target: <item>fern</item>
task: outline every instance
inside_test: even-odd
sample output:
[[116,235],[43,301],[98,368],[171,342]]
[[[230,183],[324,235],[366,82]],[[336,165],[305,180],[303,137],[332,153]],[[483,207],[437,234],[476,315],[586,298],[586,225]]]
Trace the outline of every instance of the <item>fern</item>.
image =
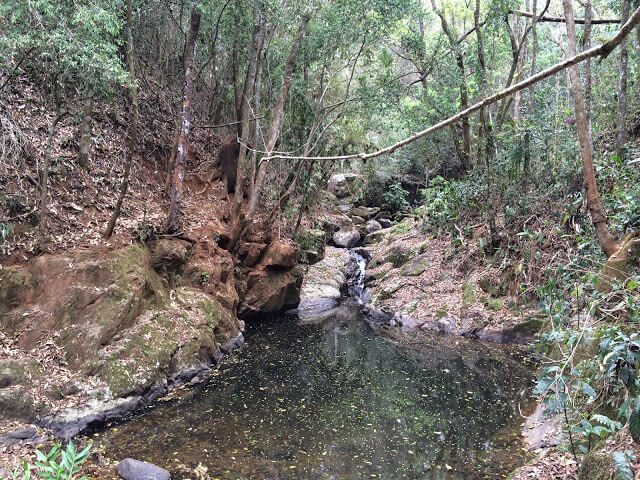
[[619,421],[615,421],[604,415],[594,414],[591,418],[592,420],[597,422],[605,426],[610,430],[614,432],[621,429],[622,425]]
[[614,452],[612,456],[614,465],[616,469],[614,478],[617,480],[634,480],[633,472],[631,467],[630,460],[634,458],[634,457],[630,451],[624,452]]

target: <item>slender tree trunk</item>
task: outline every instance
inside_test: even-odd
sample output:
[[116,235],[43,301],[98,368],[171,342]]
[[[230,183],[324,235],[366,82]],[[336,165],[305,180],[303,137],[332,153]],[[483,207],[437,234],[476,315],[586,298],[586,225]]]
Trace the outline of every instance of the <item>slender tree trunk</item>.
[[[526,184],[528,182],[530,165],[531,163],[531,152],[532,148],[531,143],[531,125],[533,121],[533,114],[535,110],[535,84],[529,87],[529,99],[527,113],[527,124],[524,137],[524,154],[523,158],[524,180]],[[534,21],[531,28],[531,66],[530,75],[534,75],[536,70],[537,63],[538,43],[537,26],[535,21]],[[535,20],[537,14],[537,0],[532,0],[532,14]]]
[[[449,41],[450,47],[454,50],[456,62],[459,70],[459,86],[461,109],[464,110],[469,106],[469,98],[463,54],[459,47],[457,38],[454,35],[449,26],[444,12],[437,8],[434,0],[432,0],[432,6],[434,10],[440,18],[442,28]],[[463,151],[462,164],[466,172],[471,168],[471,125],[468,117],[462,118],[463,142]]]
[[125,165],[122,182],[114,211],[111,216],[108,224],[104,233],[104,238],[109,238],[112,234],[128,189],[131,169],[137,141],[137,129],[139,116],[138,93],[134,61],[134,50],[132,30],[133,21],[132,20],[132,6],[133,0],[127,0],[127,55],[131,86],[129,91],[131,106],[131,116],[129,128],[129,135]]
[[182,113],[182,119],[172,184],[171,193],[171,201],[165,228],[169,232],[178,232],[181,228],[180,214],[183,197],[183,184],[189,147],[189,137],[191,125],[191,115],[192,113],[191,104],[193,93],[194,62],[195,52],[195,48],[200,26],[201,15],[198,3],[194,3],[193,8],[186,54]]
[[170,156],[167,163],[167,173],[165,183],[163,190],[165,195],[170,195],[171,189],[171,184],[175,163],[180,136],[181,126],[181,119],[177,119],[176,124],[173,135],[172,150],[171,148]]
[[[232,73],[234,93],[234,104],[236,115],[236,122],[242,122],[242,92],[240,82],[239,67],[240,31],[240,22],[236,21],[234,38],[232,50]],[[241,12],[241,0],[236,0],[234,18],[239,19]],[[239,138],[242,134],[240,130],[242,128],[241,123],[237,126]]]
[[[590,134],[592,134],[592,117],[591,113],[592,97],[592,82],[591,59],[587,59],[585,62],[585,92],[584,96],[585,100],[585,108]],[[593,9],[592,0],[587,0],[585,6],[585,21],[584,34],[583,51],[591,48],[591,41]]]
[[[588,126],[578,66],[574,65],[569,68],[572,94],[574,102],[576,118],[583,168],[584,179],[587,196],[587,203],[595,230],[596,239],[606,255],[610,257],[618,251],[619,247],[608,229],[606,218],[597,188],[593,163],[593,156],[592,141]],[[576,34],[573,10],[570,0],[563,0],[564,12],[565,16],[568,41],[568,57],[576,56]]]
[[[620,78],[618,99],[617,132],[616,144],[618,156],[623,159],[626,157],[625,149],[625,145],[628,136],[626,127],[627,105],[628,101],[627,96],[628,70],[628,42],[625,38],[620,45]],[[622,15],[622,23],[628,20],[630,12],[630,0],[623,0]]]
[[41,179],[41,193],[39,219],[39,249],[43,252],[46,238],[47,217],[48,179],[52,145],[57,124],[66,116],[67,112],[62,110],[60,101],[56,98],[56,114],[50,126],[47,138],[45,152],[45,158],[43,163]]
[[79,143],[79,152],[78,163],[83,169],[87,169],[89,166],[89,161],[91,145],[92,110],[93,108],[93,93],[90,93],[86,99],[83,110],[82,120],[79,127],[80,138]]
[[[297,56],[306,28],[311,15],[305,14],[302,18],[292,45],[290,51],[283,76],[282,83],[278,99],[274,108],[269,130],[267,136],[265,148],[267,156],[270,156],[275,147],[279,134],[286,101],[291,84],[291,76],[295,67]],[[259,164],[254,187],[251,192],[246,217],[241,227],[237,232],[232,230],[231,249],[235,248],[235,246],[243,230],[253,222],[259,196],[265,179],[266,169],[264,164]]]
[[241,125],[239,129],[240,134],[240,147],[237,166],[236,181],[234,199],[232,207],[232,219],[230,239],[227,249],[233,252],[242,232],[243,226],[241,215],[245,179],[244,178],[244,169],[247,157],[247,147],[250,130],[249,115],[250,115],[249,100],[249,93],[254,90],[260,45],[264,40],[266,33],[266,20],[257,9],[254,12],[254,27],[250,49],[249,62],[244,88],[244,92],[241,98]]

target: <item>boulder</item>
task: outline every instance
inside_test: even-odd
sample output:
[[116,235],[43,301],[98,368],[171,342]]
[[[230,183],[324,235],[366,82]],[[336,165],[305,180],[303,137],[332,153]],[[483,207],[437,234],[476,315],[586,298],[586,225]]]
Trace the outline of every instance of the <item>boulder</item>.
[[263,269],[250,272],[247,281],[247,290],[238,309],[238,315],[245,318],[249,318],[261,313],[278,312],[297,305],[300,298],[300,288],[302,284],[303,276],[302,270],[298,267],[288,270]]
[[136,460],[130,458],[126,458],[117,464],[116,469],[118,475],[125,480],[169,480],[171,476],[169,472],[157,466],[144,462]]
[[366,223],[366,220],[363,218],[355,215],[351,217],[351,222],[352,220],[353,225],[362,225]]
[[353,228],[349,229],[342,229],[333,234],[333,240],[335,244],[339,247],[346,248],[350,248],[355,246],[360,240],[360,234],[357,229]]
[[357,216],[363,218],[364,220],[368,220],[371,216],[367,208],[361,207],[356,207],[352,209],[351,210],[351,216]]
[[376,220],[385,219],[391,220],[393,217],[392,213],[391,212],[386,210],[381,210],[383,211],[379,211],[375,216]]
[[241,261],[241,265],[245,267],[252,267],[256,265],[267,247],[267,243],[258,243],[242,242],[238,252],[238,255]]
[[374,220],[368,220],[370,221],[366,222],[365,226],[367,233],[372,233],[383,229],[381,225],[378,221]]
[[389,228],[393,226],[393,225],[392,221],[386,218],[383,218],[379,217],[381,218],[376,218],[376,219],[383,229],[384,228]]
[[150,261],[151,265],[157,272],[165,274],[174,271],[180,271],[183,267],[192,248],[191,244],[184,240],[166,238],[153,241],[148,243],[150,255]]
[[429,254],[425,253],[417,257],[412,261],[404,265],[399,273],[403,276],[420,276],[424,272],[431,262]]
[[610,293],[616,283],[624,283],[630,278],[635,268],[640,268],[640,231],[627,235],[620,244],[620,249],[613,255],[609,258],[602,268],[598,276],[597,289],[602,293]]
[[352,188],[354,184],[358,177],[358,175],[350,173],[345,174],[336,174],[331,176],[328,182],[328,188],[329,192],[335,195],[339,199],[344,198],[351,195]]
[[286,244],[281,242],[276,242],[269,245],[260,262],[261,265],[273,268],[291,268],[296,264],[297,250],[295,246],[290,244]]
[[389,235],[394,233],[394,229],[382,229],[368,234],[365,238],[363,244],[366,245],[371,245],[379,243]]
[[301,319],[306,320],[337,305],[347,281],[347,268],[352,259],[347,250],[328,246],[326,250],[324,260],[310,267],[305,276],[300,293],[300,302],[298,306],[298,313]]

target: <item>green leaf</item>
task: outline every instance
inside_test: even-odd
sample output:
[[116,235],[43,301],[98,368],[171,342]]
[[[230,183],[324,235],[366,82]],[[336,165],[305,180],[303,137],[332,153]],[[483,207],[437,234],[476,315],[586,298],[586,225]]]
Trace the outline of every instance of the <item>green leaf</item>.
[[614,465],[616,469],[615,474],[615,480],[633,480],[633,472],[629,460],[628,455],[624,452],[614,452],[612,456]]
[[636,408],[631,415],[629,419],[629,428],[631,435],[633,439],[636,443],[640,443],[640,408]]

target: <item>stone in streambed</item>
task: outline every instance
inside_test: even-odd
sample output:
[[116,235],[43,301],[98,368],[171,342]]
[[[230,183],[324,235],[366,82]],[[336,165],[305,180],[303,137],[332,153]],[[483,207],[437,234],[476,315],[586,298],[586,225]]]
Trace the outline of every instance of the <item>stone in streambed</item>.
[[128,458],[118,463],[116,470],[119,476],[125,480],[169,480],[171,476],[169,472],[157,466],[144,462]]
[[381,230],[382,228],[381,224],[378,221],[374,220],[370,220],[366,223],[365,228],[367,232],[368,233],[372,233]]
[[352,228],[350,229],[342,229],[333,234],[333,240],[335,244],[339,247],[346,248],[350,248],[356,245],[360,240],[360,234],[357,229]]
[[389,228],[393,226],[393,224],[391,220],[384,218],[376,218],[377,222],[381,225],[382,228]]

